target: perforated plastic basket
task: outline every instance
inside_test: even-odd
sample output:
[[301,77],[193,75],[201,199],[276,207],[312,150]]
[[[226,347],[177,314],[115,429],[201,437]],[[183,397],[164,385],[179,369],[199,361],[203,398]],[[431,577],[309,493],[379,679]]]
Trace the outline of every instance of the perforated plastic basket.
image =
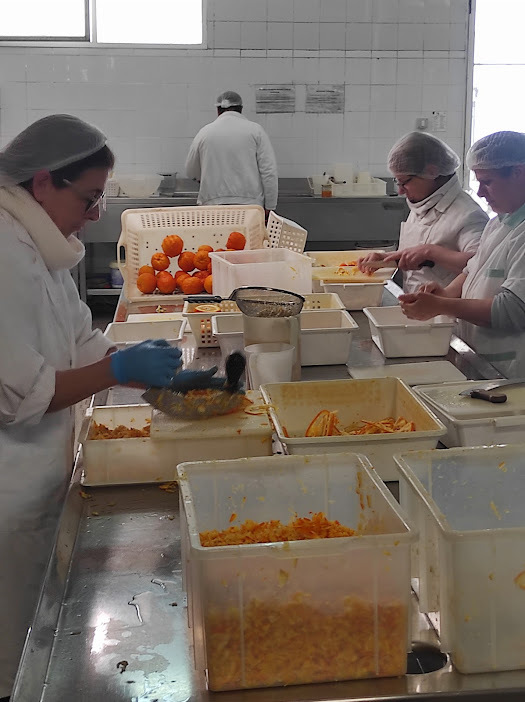
[[[150,295],[141,293],[136,286],[139,267],[150,264],[152,253],[162,251],[161,243],[165,236],[176,233],[183,239],[185,251],[196,251],[199,246],[206,244],[215,248],[225,248],[228,236],[233,231],[240,231],[246,238],[246,249],[262,249],[267,236],[264,221],[264,210],[258,205],[242,206],[229,205],[227,206],[207,206],[129,209],[123,212],[121,218],[122,230],[117,245],[117,258],[124,281],[124,292],[128,301],[133,302],[139,301],[145,303],[151,302],[181,300],[184,296],[180,294],[166,295],[155,293]],[[168,270],[173,274],[178,270],[177,259],[173,258]],[[125,261],[122,256],[122,249],[125,253]]]
[[307,230],[296,223],[271,211],[268,219],[267,226],[270,248],[286,248],[299,253],[303,253],[307,238]]

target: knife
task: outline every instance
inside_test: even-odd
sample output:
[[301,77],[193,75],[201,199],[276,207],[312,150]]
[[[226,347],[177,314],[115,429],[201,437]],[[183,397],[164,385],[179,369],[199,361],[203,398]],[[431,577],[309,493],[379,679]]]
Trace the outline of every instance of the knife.
[[483,384],[478,386],[474,389],[468,389],[463,391],[458,394],[464,396],[469,396],[472,392],[485,391],[487,392],[502,387],[508,386],[525,384],[525,378],[519,378],[517,379],[504,379],[489,381]]
[[[397,265],[397,261],[393,260],[388,262],[380,261],[372,261],[366,265],[371,270],[378,270],[382,268],[392,268]],[[418,266],[421,268],[425,267],[432,268],[435,266],[435,262],[431,260],[425,260]]]

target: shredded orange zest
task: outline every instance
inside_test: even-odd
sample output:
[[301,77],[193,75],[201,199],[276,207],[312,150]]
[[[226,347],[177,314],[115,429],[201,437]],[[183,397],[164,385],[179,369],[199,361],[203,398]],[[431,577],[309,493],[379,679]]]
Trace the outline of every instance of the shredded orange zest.
[[230,523],[234,521],[237,517],[237,515],[236,513],[232,513],[229,519],[229,521]]
[[150,428],[149,424],[145,425],[142,429],[131,428],[123,425],[119,425],[113,429],[108,428],[106,425],[100,423],[94,422],[89,438],[93,440],[118,439],[127,438],[141,438],[150,436]]
[[252,401],[251,404],[247,406],[244,410],[245,413],[251,415],[262,415],[267,413],[267,410],[275,408],[270,404],[259,404],[255,405]]
[[[341,524],[336,520],[328,520],[323,513],[319,512],[312,515],[312,517],[297,517],[290,521],[288,525],[283,525],[280,519],[257,523],[252,520],[246,520],[241,526],[232,526],[222,531],[214,530],[205,531],[200,533],[201,545],[205,547],[214,547],[218,546],[277,542],[329,538],[349,537],[355,535],[355,531]],[[237,515],[233,514],[230,520],[235,519]]]
[[376,421],[372,421],[362,420],[354,425],[345,427],[341,427],[340,422],[337,416],[337,412],[326,410],[322,410],[314,418],[307,428],[305,434],[306,437],[322,437],[348,435],[364,435],[388,433],[409,432],[417,431],[414,421],[409,421],[403,417],[396,418],[390,417]]
[[[206,644],[210,690],[220,690],[402,675],[406,672],[406,610],[403,604],[394,601],[379,603],[376,608],[372,602],[353,595],[313,602],[312,595],[296,592],[285,602],[279,599],[263,601],[254,598],[248,601],[241,610],[236,607],[214,607],[209,609],[205,620]],[[286,580],[280,576],[279,588],[288,587]]]
[[169,483],[165,483],[158,486],[160,490],[162,490],[168,493],[175,493],[177,490],[177,483],[175,482],[167,482]]

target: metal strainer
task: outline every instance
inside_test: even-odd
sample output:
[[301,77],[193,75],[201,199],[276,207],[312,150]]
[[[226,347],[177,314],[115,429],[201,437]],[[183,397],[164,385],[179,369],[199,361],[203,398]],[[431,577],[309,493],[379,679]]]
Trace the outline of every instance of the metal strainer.
[[232,294],[231,299],[235,301],[242,313],[251,317],[261,317],[265,318],[278,317],[288,317],[298,315],[301,311],[305,302],[305,298],[298,294],[288,291],[266,287],[255,287],[242,287],[235,290]]

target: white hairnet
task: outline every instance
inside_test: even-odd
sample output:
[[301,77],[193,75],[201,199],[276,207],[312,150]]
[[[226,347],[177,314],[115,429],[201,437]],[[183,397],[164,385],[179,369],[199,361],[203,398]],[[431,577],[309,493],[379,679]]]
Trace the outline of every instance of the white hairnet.
[[224,109],[236,106],[242,106],[243,104],[241,96],[237,93],[233,91],[225,91],[218,97],[216,103],[216,107],[220,107]]
[[510,166],[525,164],[525,133],[510,131],[500,131],[481,138],[470,147],[466,157],[466,164],[469,169],[474,170],[480,170],[497,169]]
[[44,169],[51,171],[69,165],[95,153],[106,144],[106,137],[100,130],[76,117],[64,114],[58,114],[45,117],[31,124],[10,142],[0,153],[0,186],[18,184],[30,179],[37,172]]
[[436,137],[424,132],[412,132],[403,136],[394,144],[388,156],[388,167],[391,173],[415,176],[428,179],[434,179],[440,176],[453,175],[460,164],[460,158],[448,145]]

